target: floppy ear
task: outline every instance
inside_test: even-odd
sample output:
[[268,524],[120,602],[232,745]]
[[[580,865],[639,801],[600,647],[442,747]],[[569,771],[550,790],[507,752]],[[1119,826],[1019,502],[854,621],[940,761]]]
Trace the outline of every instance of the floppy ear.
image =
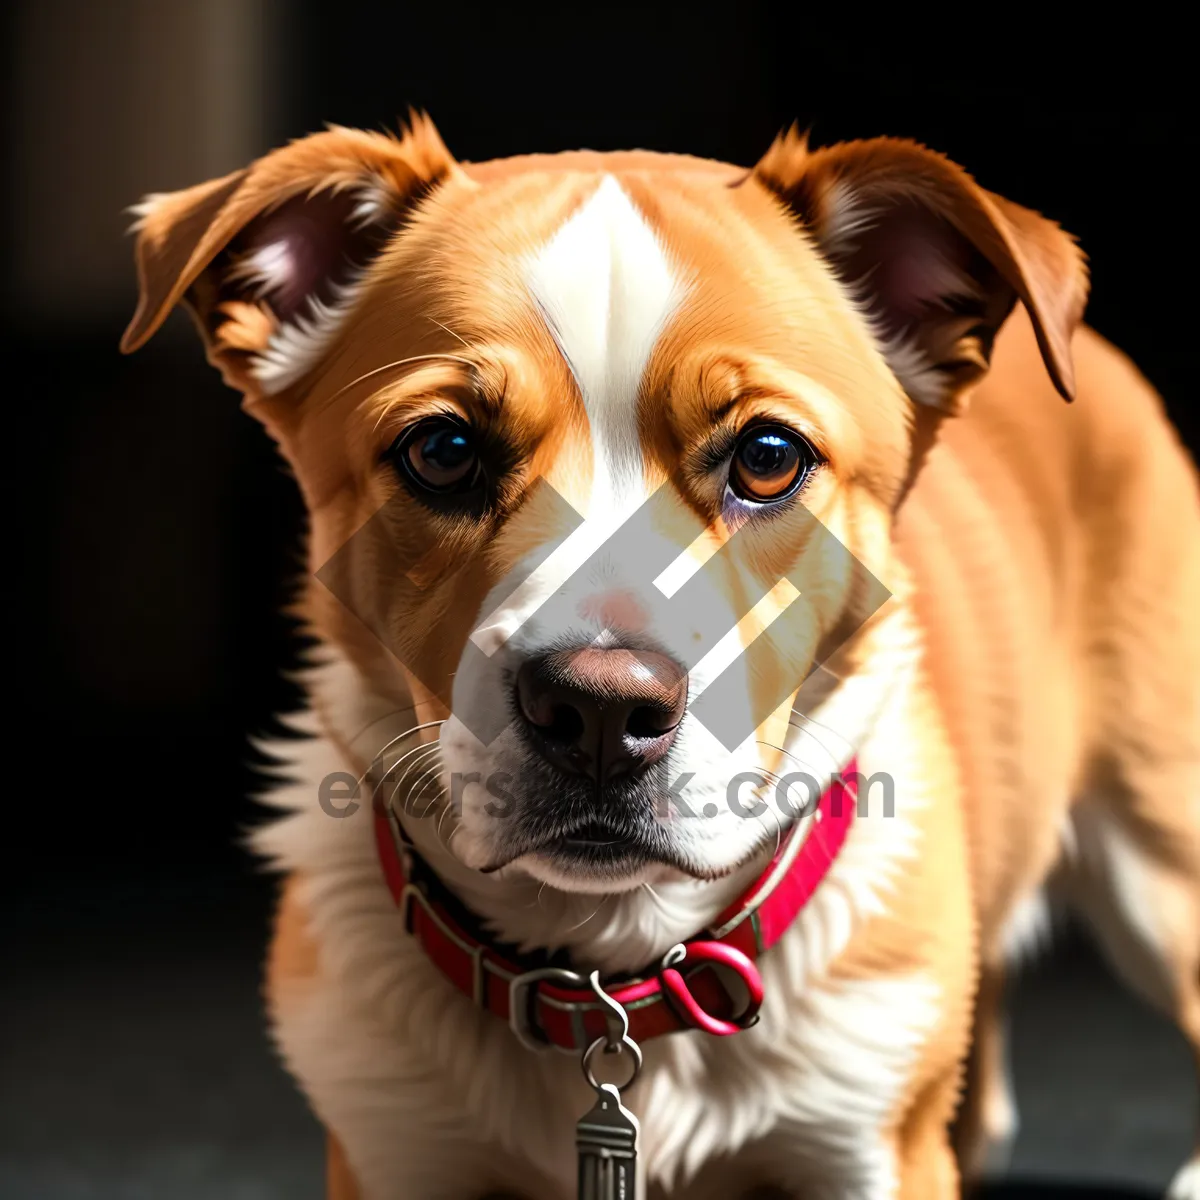
[[995,335],[1018,299],[1027,308],[1049,376],[1065,399],[1071,400],[1074,386],[1070,344],[1087,300],[1087,275],[1083,257],[1072,239],[1053,222],[980,188],[966,172],[943,157],[913,142],[886,138],[840,144],[812,152],[794,129],[778,138],[750,176],[769,188],[798,217],[836,273],[867,313],[893,372],[914,400],[946,412],[960,412],[971,386],[987,371]]
[[211,358],[231,386],[271,394],[285,390],[307,373],[331,345],[356,296],[364,272],[414,206],[429,190],[459,170],[428,118],[415,113],[401,138],[334,127],[271,153],[240,172],[180,192],[151,196],[135,208],[140,300],[120,347],[126,354],[149,340],[178,301],[187,303]]

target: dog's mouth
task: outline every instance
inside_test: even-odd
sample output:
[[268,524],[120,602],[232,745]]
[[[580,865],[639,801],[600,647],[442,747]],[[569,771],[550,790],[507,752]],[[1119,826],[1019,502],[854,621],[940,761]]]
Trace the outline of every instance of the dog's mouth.
[[650,829],[640,830],[608,821],[593,818],[568,828],[542,836],[530,836],[509,847],[502,860],[483,869],[489,874],[521,858],[538,858],[562,871],[611,876],[630,874],[652,863],[677,865],[664,839]]
[[500,858],[480,870],[484,874],[493,874],[523,859],[538,860],[559,874],[611,885],[638,875],[648,868],[662,867],[697,881],[711,882],[728,876],[759,851],[757,846],[742,859],[715,868],[699,863],[676,846],[660,831],[653,828],[632,829],[601,820],[593,819],[547,837],[529,837],[510,844]]
[[600,821],[591,821],[549,843],[550,846],[562,846],[582,849],[627,846],[635,844],[636,839],[630,838],[626,833]]
[[581,825],[558,837],[548,840],[533,852],[561,869],[609,875],[630,873],[655,861],[661,861],[661,848],[653,845],[650,839],[601,821],[593,820]]
[[624,822],[593,816],[553,835],[546,837],[532,847],[530,852],[562,861],[566,859],[621,861],[633,860],[650,861],[663,851],[654,830],[634,822]]
[[492,861],[477,869],[488,875],[520,862],[535,876],[579,880],[581,884],[621,886],[646,872],[664,870],[697,879],[712,879],[726,874],[724,867],[715,870],[694,858],[678,831],[656,817],[665,781],[650,775],[613,781],[599,795],[590,781],[540,773],[535,765],[529,783],[517,791],[519,799],[509,818],[499,829]]

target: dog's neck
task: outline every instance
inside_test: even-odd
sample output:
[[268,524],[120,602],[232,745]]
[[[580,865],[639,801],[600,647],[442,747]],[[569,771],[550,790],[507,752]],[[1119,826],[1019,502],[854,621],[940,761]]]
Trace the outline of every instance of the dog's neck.
[[[420,853],[446,884],[498,940],[513,943],[525,951],[566,949],[575,963],[609,973],[636,971],[660,957],[669,947],[698,933],[754,881],[775,848],[778,823],[765,821],[760,851],[730,874],[713,882],[684,879],[603,895],[566,892],[539,882],[515,868],[488,875],[465,865],[452,852],[453,815],[436,785],[427,789],[417,810],[427,815],[405,818],[406,831]],[[888,697],[912,661],[913,645],[904,611],[898,606],[885,620],[875,623],[855,650],[859,667],[843,676],[821,671],[805,685],[805,719],[795,724],[785,750],[802,754],[805,737],[818,739],[821,755],[805,754],[806,763],[823,762],[823,788],[865,744]],[[318,733],[335,747],[347,770],[362,780],[382,748],[412,725],[411,710],[372,691],[356,668],[337,651],[324,647],[305,679]]]

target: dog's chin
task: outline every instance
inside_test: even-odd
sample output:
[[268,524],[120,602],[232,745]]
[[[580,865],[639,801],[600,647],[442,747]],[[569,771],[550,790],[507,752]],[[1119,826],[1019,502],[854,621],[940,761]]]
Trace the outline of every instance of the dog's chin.
[[592,840],[565,837],[524,855],[512,863],[512,867],[557,890],[591,894],[608,894],[632,891],[646,884],[652,885],[691,877],[689,872],[680,865],[655,856],[643,847],[625,842]]
[[587,894],[613,894],[633,891],[643,886],[686,881],[704,883],[726,878],[745,863],[745,856],[734,862],[703,863],[658,842],[642,844],[639,840],[580,836],[564,836],[520,852],[512,852],[482,869],[483,873],[505,878],[522,875],[560,891]]

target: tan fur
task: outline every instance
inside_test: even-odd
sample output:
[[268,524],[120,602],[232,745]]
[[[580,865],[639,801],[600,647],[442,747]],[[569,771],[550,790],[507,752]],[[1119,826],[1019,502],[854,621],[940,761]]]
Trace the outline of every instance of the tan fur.
[[[1123,969],[1144,980],[1145,941],[1128,945],[1129,914],[1114,904],[1097,865],[1063,853],[1074,813],[1090,814],[1136,856],[1140,893],[1163,920],[1149,938],[1165,976],[1149,988],[1200,1053],[1200,509],[1195,475],[1149,386],[1119,352],[1079,322],[1086,284],[1077,250],[1052,224],[977,187],[957,166],[903,142],[810,151],[797,138],[780,139],[755,172],[680,156],[571,154],[458,166],[425,120],[399,141],[337,130],[284,149],[241,173],[168,199],[147,213],[138,257],[144,295],[124,346],[139,346],[187,291],[215,363],[241,388],[294,467],[311,517],[310,565],[319,568],[399,492],[377,461],[397,432],[428,411],[481,407],[525,462],[503,518],[445,535],[416,512],[390,535],[422,581],[420,596],[403,602],[368,553],[347,565],[356,617],[312,580],[303,601],[306,620],[356,667],[376,695],[429,721],[447,714],[449,695],[420,682],[450,675],[485,594],[523,554],[553,533],[516,503],[532,480],[543,477],[583,511],[592,482],[587,419],[568,368],[516,282],[514,262],[548,237],[606,173],[614,176],[690,273],[689,301],[657,345],[643,381],[640,432],[648,484],[675,477],[682,455],[718,418],[787,417],[829,459],[804,501],[914,614],[925,651],[904,715],[927,804],[918,814],[920,867],[903,872],[882,913],[862,922],[830,970],[834,981],[917,976],[937,982],[940,1007],[884,1132],[895,1150],[901,1200],[955,1196],[960,1182],[947,1131],[960,1100],[981,963],[985,981],[959,1153],[975,1161],[1000,1063],[998,994],[1007,926],[1016,906],[1047,882],[1088,914]],[[239,356],[261,348],[275,326],[268,308],[243,299],[217,306],[208,264],[247,221],[305,188],[348,185],[365,172],[383,178],[408,213],[403,231],[371,266],[363,303],[311,376],[273,396],[255,389]],[[943,315],[918,346],[939,373],[926,407],[907,402],[867,323],[820,253],[847,180],[869,199],[901,177],[988,260],[993,294],[970,330]],[[331,981],[299,881],[284,888],[268,973],[269,1004],[280,1021],[297,994]],[[821,640],[854,614],[851,585],[813,566],[813,638],[773,644],[773,668],[799,680]],[[697,1178],[672,1196],[727,1196],[760,1184],[753,1154]],[[797,550],[783,522],[740,568],[776,576]],[[330,1130],[328,1195],[343,1200],[359,1195],[336,1128]],[[758,734],[779,747],[791,701]],[[722,533],[701,496],[688,498],[714,539]],[[402,669],[363,623],[395,637]],[[851,672],[870,668],[853,644],[843,658]],[[341,737],[329,714],[317,713],[330,738]],[[762,766],[778,770],[780,755],[764,749]],[[742,584],[733,570],[724,585],[732,598]]]
[[326,1193],[329,1200],[359,1200],[359,1192],[343,1150],[334,1135],[329,1135],[327,1155],[327,1178]]

